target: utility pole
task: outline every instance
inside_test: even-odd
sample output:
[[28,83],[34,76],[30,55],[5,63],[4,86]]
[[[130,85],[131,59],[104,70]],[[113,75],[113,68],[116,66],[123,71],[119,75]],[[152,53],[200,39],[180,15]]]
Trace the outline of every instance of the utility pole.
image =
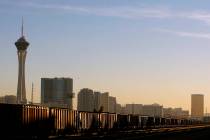
[[32,81],[32,86],[31,99],[31,104],[33,104],[33,97],[34,85]]

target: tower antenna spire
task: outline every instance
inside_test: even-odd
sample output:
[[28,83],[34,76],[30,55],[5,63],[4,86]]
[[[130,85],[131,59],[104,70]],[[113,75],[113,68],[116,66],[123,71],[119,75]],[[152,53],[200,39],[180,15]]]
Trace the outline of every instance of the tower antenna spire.
[[23,16],[22,18],[22,22],[21,33],[22,38],[23,36],[24,23]]

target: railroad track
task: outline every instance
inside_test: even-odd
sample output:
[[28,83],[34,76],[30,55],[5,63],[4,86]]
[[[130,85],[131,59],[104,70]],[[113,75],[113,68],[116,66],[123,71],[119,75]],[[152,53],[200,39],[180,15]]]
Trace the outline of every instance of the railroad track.
[[65,140],[71,139],[84,140],[91,139],[118,139],[129,140],[133,138],[137,138],[142,139],[147,138],[154,137],[158,136],[159,137],[162,135],[166,135],[182,133],[192,132],[193,130],[198,131],[196,130],[201,130],[205,128],[210,128],[210,125],[199,125],[195,126],[184,126],[186,127],[180,126],[175,127],[159,128],[149,129],[131,130],[119,131],[108,133],[93,133],[93,135],[91,135],[91,134],[87,136],[85,135],[79,135],[65,136],[61,138],[57,137],[57,138],[54,137],[53,139],[67,139]]
[[[139,133],[137,132],[142,133],[159,133],[157,132],[161,133],[168,132],[173,132],[178,131],[176,132],[181,131],[186,131],[194,129],[210,128],[210,125],[197,125],[195,126],[182,126],[172,127],[168,127],[156,128],[150,129],[134,130],[129,130],[125,132],[130,133]],[[123,132],[125,131],[120,131]]]

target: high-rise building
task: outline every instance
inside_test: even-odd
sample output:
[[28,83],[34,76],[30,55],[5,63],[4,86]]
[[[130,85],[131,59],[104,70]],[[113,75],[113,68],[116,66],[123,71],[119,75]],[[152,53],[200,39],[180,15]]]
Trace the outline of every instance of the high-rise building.
[[109,113],[116,113],[116,103],[117,105],[116,101],[116,97],[109,96]]
[[109,94],[108,92],[102,93],[98,91],[94,91],[93,93],[93,90],[86,88],[84,88],[80,90],[78,94],[78,102],[77,107],[78,111],[82,111],[97,112],[105,112],[116,113],[116,97],[109,96]]
[[141,104],[126,104],[125,109],[126,114],[135,114],[142,115],[143,113],[143,105]]
[[49,106],[58,107],[64,107],[68,108],[73,109],[73,101],[72,101],[74,96],[73,89],[73,79],[69,78],[41,78],[41,104]]
[[162,117],[163,115],[163,106],[162,106],[158,104],[154,104],[150,105],[144,105],[143,108],[143,115],[155,117]]
[[94,97],[93,90],[86,88],[84,88],[80,90],[78,94],[77,109],[79,111],[84,111],[93,112],[94,108]]
[[192,94],[191,97],[191,117],[193,118],[202,119],[202,118],[204,115],[204,95],[202,94]]
[[116,107],[116,113],[118,114],[122,114],[122,109],[121,104],[118,104],[117,102]]
[[101,105],[103,109],[103,112],[109,112],[109,93],[107,92],[103,93],[101,95]]
[[27,102],[26,96],[25,79],[25,63],[27,51],[28,45],[29,47],[29,42],[27,42],[23,34],[23,21],[22,23],[22,29],[21,36],[15,43],[17,50],[19,65],[18,79],[17,94],[17,103],[20,104],[26,104]]
[[95,111],[99,111],[101,108],[101,93],[97,91],[98,92],[94,92],[94,109]]

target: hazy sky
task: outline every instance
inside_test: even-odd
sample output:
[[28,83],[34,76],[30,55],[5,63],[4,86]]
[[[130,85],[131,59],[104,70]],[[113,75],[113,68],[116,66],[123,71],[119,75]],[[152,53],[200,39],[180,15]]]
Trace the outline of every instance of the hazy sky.
[[[190,95],[194,93],[205,94],[205,106],[210,112],[210,69],[210,0],[178,0],[174,1],[164,0],[44,0],[0,0],[0,72],[0,95],[11,94],[16,95],[18,74],[18,63],[17,52],[14,42],[20,37],[21,25],[21,18],[24,17],[24,33],[27,39],[30,43],[28,50],[26,61],[26,76],[27,98],[29,101],[31,97],[31,83],[34,82],[34,91],[36,103],[40,101],[40,77],[71,77],[74,81],[74,91],[76,95],[81,88],[90,88],[97,91],[106,92],[110,92],[110,95],[117,97],[117,101],[122,104],[131,103],[138,103],[147,104],[158,103],[167,107],[182,107],[185,109],[190,109]],[[76,97],[74,101],[76,104]]]

